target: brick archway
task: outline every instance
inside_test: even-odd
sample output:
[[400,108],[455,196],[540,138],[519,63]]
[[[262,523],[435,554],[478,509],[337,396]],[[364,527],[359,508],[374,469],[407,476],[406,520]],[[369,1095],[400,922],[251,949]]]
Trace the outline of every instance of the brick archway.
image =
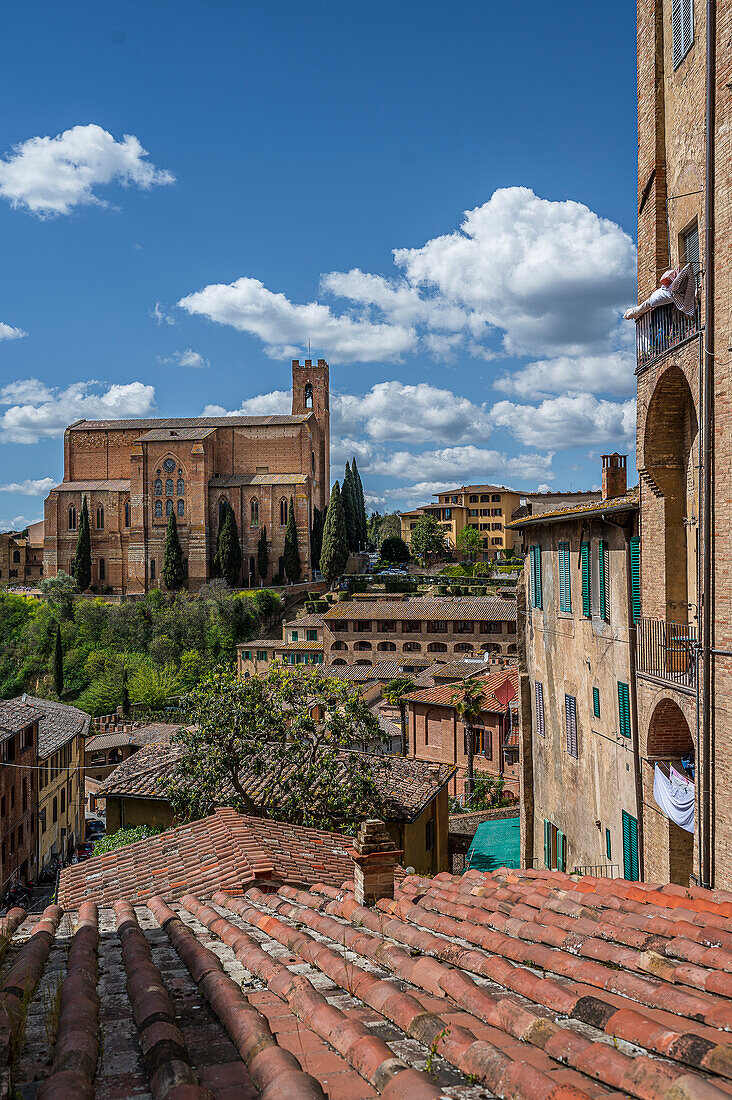
[[647,734],[647,757],[643,775],[645,809],[644,820],[645,876],[647,881],[671,882],[687,887],[693,870],[694,835],[682,829],[663,814],[653,796],[654,767],[660,761],[680,767],[681,759],[694,755],[694,743],[687,720],[677,703],[669,698],[662,698],[652,712]]

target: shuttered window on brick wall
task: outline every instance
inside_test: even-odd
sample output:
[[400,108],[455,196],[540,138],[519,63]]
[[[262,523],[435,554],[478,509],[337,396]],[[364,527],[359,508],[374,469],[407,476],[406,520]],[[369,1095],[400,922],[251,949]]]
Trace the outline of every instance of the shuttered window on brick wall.
[[559,593],[560,611],[566,613],[571,613],[572,609],[571,600],[570,561],[570,545],[568,541],[559,542],[558,551],[559,579]]
[[632,598],[632,606],[633,622],[637,623],[641,616],[640,572],[640,537],[633,537],[630,541],[631,594]]
[[681,260],[683,264],[690,263],[696,275],[698,275],[700,270],[700,260],[699,237],[698,223],[695,219],[694,223],[681,234]]
[[575,758],[578,758],[577,719],[576,714],[576,698],[565,693],[565,713],[566,741],[567,753]]
[[599,589],[599,609],[600,617],[605,621],[609,621],[609,552],[607,544],[604,540],[598,540],[598,567]]
[[629,699],[629,688],[628,683],[618,682],[617,688],[618,692],[619,722],[619,729],[622,736],[630,738],[631,734]]
[[532,604],[534,608],[541,609],[543,605],[542,600],[541,554],[541,548],[538,544],[530,548],[530,564],[531,576]]
[[545,819],[544,822],[544,864],[546,868],[551,869],[552,828],[551,823]]
[[673,53],[673,66],[675,70],[689,51],[693,43],[693,0],[672,0],[672,31]]
[[612,859],[612,848],[611,833],[609,828],[605,828],[606,853],[607,859],[610,860]]
[[592,687],[593,707],[593,711],[594,717],[599,719],[601,715],[600,706],[600,695],[598,687]]
[[591,581],[590,558],[590,544],[587,542],[582,542],[580,551],[581,563],[582,597],[582,611],[583,617],[591,618]]
[[556,861],[557,871],[566,872],[567,866],[567,838],[561,831],[557,830],[556,843]]
[[637,828],[638,824],[636,819],[625,811],[622,811],[623,857],[623,877],[630,881],[638,881],[639,872]]
[[535,682],[536,725],[537,733],[544,738],[545,735],[545,721],[543,684],[539,682]]

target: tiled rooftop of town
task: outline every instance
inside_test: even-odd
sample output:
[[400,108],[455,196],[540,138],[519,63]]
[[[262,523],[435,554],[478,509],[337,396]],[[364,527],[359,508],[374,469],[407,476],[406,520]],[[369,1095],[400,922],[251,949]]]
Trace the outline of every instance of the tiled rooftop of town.
[[355,601],[336,604],[321,616],[327,625],[334,620],[388,620],[421,619],[450,621],[454,620],[503,621],[515,622],[517,615],[516,602],[495,597],[415,597],[395,601],[385,600],[376,602],[372,605],[359,603]]
[[6,699],[0,701],[0,740],[4,740],[12,734],[19,732],[43,716],[43,712],[40,708],[20,699]]
[[568,507],[540,512],[516,520],[506,525],[510,528],[519,529],[561,519],[563,517],[571,518],[638,509],[639,505],[639,488],[635,487],[623,495],[607,499],[591,500]]
[[619,880],[573,879],[557,872],[503,871],[399,880],[394,897],[369,908],[358,905],[351,888],[315,884],[305,891],[286,886],[271,894],[256,885],[239,897],[230,890],[194,889],[173,902],[150,896],[146,905],[132,906],[122,893],[111,909],[84,903],[72,914],[51,905],[40,918],[13,909],[1,929],[9,942],[0,978],[5,1007],[0,1047],[5,1093],[50,1098],[168,1097],[172,1100],[249,1097],[355,1100],[380,1095],[401,1100],[512,1098],[519,1100],[573,1100],[633,1097],[643,1100],[723,1100],[731,1095],[732,894],[668,886],[660,888]]
[[[516,697],[518,690],[518,666],[510,665],[505,668],[488,674],[475,677],[476,682],[480,684],[483,695],[482,705],[484,710],[505,710],[506,704],[498,701],[493,693],[508,680],[513,689]],[[440,685],[408,694],[404,697],[410,701],[450,706],[456,698],[460,698],[465,690],[465,681],[458,683]]]
[[38,754],[41,759],[46,759],[79,734],[88,731],[91,720],[89,714],[75,707],[52,700],[37,698],[26,695],[26,703],[41,711],[43,715],[39,721],[38,734]]

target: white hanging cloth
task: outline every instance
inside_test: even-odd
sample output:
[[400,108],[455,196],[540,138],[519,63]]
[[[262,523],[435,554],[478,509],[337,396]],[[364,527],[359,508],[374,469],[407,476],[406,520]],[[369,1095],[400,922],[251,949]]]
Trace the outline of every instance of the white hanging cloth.
[[653,791],[655,800],[664,814],[682,828],[691,833],[695,831],[695,789],[693,784],[674,782],[666,777],[657,763],[654,769],[654,786]]
[[687,263],[676,276],[670,287],[670,293],[675,304],[680,311],[690,316],[694,314],[696,307],[696,278],[692,264]]

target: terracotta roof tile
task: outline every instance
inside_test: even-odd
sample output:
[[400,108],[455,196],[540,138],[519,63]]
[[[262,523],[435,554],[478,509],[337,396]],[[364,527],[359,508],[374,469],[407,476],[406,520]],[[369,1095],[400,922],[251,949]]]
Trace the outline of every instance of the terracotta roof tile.
[[52,700],[26,696],[26,701],[44,713],[39,722],[38,737],[38,754],[40,759],[46,759],[79,734],[85,735],[89,730],[91,719],[89,714],[75,707]]
[[364,606],[356,602],[337,603],[322,615],[323,621],[365,619],[377,620],[390,619],[405,619],[502,621],[515,622],[517,614],[516,602],[495,597],[419,597],[395,601],[382,600]]
[[519,529],[566,517],[570,520],[574,517],[590,516],[618,511],[637,510],[639,506],[639,488],[635,487],[622,496],[608,499],[588,501],[570,507],[545,511],[510,522],[506,526],[512,529]]
[[0,740],[4,740],[9,736],[19,732],[43,717],[43,711],[38,707],[20,699],[13,699],[9,700],[0,700]]
[[[502,670],[474,677],[475,681],[481,684],[484,702],[483,709],[505,711],[505,705],[498,702],[493,693],[508,680],[511,684],[517,698],[518,688],[518,669],[516,665],[511,665]],[[463,694],[465,688],[460,684],[447,684],[411,693],[404,698],[414,702],[423,702],[438,705],[452,706],[454,698]]]

